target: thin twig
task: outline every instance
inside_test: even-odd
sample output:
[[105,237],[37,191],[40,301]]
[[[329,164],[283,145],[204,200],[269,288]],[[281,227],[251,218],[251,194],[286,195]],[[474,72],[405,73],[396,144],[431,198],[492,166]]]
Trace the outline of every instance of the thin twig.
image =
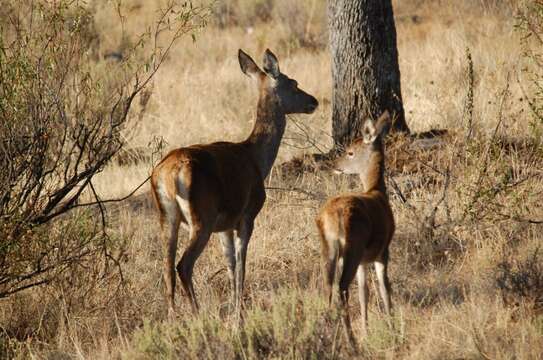
[[322,199],[322,196],[317,195],[317,194],[301,188],[295,187],[284,188],[282,187],[272,187],[268,186],[264,188],[267,190],[285,191],[290,192],[297,192],[308,196],[312,199],[314,200],[318,200]]
[[129,198],[130,197],[142,187],[150,178],[150,176],[149,175],[146,179],[127,195],[121,198],[96,201],[87,203],[77,204],[76,204],[70,208],[74,208],[88,206],[96,205],[100,204],[117,202],[121,202]]

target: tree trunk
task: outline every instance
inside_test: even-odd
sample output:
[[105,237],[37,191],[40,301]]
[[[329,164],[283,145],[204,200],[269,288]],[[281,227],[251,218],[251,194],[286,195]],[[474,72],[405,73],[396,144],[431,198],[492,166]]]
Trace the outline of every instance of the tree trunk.
[[334,150],[339,150],[361,134],[362,126],[367,118],[375,119],[385,110],[389,110],[396,117],[392,130],[410,133],[405,120],[402,101],[395,25],[391,0],[328,0],[328,9],[330,45],[332,56],[333,92],[332,107],[332,131],[334,142]]

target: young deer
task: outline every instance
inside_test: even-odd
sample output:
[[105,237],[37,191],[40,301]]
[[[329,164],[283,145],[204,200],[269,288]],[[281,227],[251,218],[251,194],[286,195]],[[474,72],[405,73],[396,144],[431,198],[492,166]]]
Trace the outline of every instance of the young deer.
[[356,272],[358,280],[363,332],[367,334],[367,313],[368,291],[366,282],[367,264],[374,262],[379,285],[379,290],[384,306],[385,314],[390,314],[390,305],[389,282],[387,274],[387,266],[389,255],[388,247],[395,229],[393,216],[386,190],[384,178],[384,166],[385,161],[383,139],[391,123],[389,112],[384,112],[374,125],[369,119],[365,124],[362,137],[353,142],[342,157],[338,158],[334,164],[334,168],[338,173],[359,174],[363,187],[363,191],[342,195],[329,199],[322,208],[316,222],[320,234],[329,302],[332,302],[332,290],[338,258],[342,264],[340,271],[339,290],[343,314],[343,321],[349,340],[354,344],[348,309],[349,286]]
[[297,113],[313,113],[319,104],[315,98],[298,88],[297,82],[280,72],[278,60],[270,50],[265,51],[263,72],[248,55],[239,49],[238,58],[242,72],[256,81],[259,95],[256,119],[252,132],[246,140],[238,143],[222,142],[184,147],[172,151],[154,168],[151,178],[152,192],[159,211],[164,239],[164,277],[166,285],[166,294],[170,313],[174,312],[174,294],[176,282],[174,264],[175,260],[179,225],[184,222],[189,232],[189,243],[176,267],[184,292],[189,295],[194,312],[199,309],[192,281],[193,268],[213,232],[220,233],[221,244],[225,255],[235,308],[239,315],[244,282],[247,247],[252,233],[255,218],[260,211],[266,198],[264,182],[272,167],[286,126],[286,114]]

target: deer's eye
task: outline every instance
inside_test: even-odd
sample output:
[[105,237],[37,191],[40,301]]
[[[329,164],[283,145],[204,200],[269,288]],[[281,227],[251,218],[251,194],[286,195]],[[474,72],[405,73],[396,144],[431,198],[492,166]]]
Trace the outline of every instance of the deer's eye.
[[354,152],[352,151],[350,151],[346,154],[350,157],[353,157],[354,156]]

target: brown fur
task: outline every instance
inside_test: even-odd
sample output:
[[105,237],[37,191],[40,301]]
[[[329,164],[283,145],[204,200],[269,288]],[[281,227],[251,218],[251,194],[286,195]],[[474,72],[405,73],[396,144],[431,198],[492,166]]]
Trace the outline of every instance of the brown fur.
[[388,248],[395,229],[394,220],[384,181],[384,153],[382,137],[390,121],[387,112],[377,121],[377,130],[370,124],[364,138],[356,140],[335,163],[335,168],[342,172],[359,174],[363,185],[363,191],[342,195],[329,199],[322,208],[316,220],[321,241],[322,255],[325,264],[324,269],[329,302],[332,298],[332,289],[338,260],[344,262],[339,274],[339,290],[343,313],[343,320],[349,339],[354,343],[347,306],[350,284],[358,270],[359,282],[359,292],[364,333],[367,328],[367,304],[366,265],[372,262],[376,264],[380,286],[380,291],[386,314],[390,312],[389,286],[386,272],[388,261]]
[[180,224],[185,224],[189,231],[189,243],[176,267],[184,292],[189,295],[195,312],[198,308],[192,281],[192,272],[195,263],[207,244],[212,232],[221,232],[221,243],[226,257],[236,310],[240,309],[244,278],[247,247],[254,225],[254,220],[264,204],[265,198],[264,180],[269,172],[277,154],[278,148],[285,129],[287,113],[311,113],[318,105],[316,99],[294,86],[296,82],[280,73],[277,58],[267,49],[264,59],[264,73],[251,58],[240,50],[239,59],[242,71],[258,83],[259,97],[256,121],[251,135],[242,143],[218,142],[210,144],[189,146],[171,151],[154,169],[151,178],[152,192],[159,212],[164,234],[164,273],[169,311],[174,311],[175,274],[174,267],[177,245],[178,228]]

